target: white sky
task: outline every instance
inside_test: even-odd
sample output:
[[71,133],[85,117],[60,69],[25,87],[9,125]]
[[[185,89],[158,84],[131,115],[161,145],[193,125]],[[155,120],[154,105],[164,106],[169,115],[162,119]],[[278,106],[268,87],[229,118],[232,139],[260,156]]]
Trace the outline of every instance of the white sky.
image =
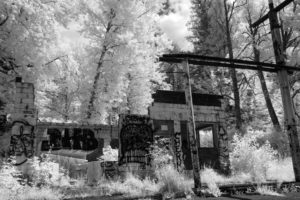
[[190,19],[190,17],[191,9],[190,11],[191,4],[190,0],[170,0],[171,4],[171,6],[175,11],[175,13],[171,13],[167,16],[163,16],[160,21],[160,25],[162,29],[172,41],[180,47],[182,51],[192,50],[192,44],[186,40],[187,36],[191,35],[191,34],[187,27],[187,24]]
[[[186,40],[186,37],[190,35],[191,34],[187,27],[187,24],[190,19],[190,15],[191,11],[190,10],[191,4],[190,0],[170,0],[172,9],[174,9],[176,13],[170,13],[169,15],[163,16],[162,16],[160,20],[160,24],[159,24],[163,32],[183,51],[187,51],[192,50],[192,44]],[[63,29],[61,30],[62,38],[66,43],[71,42],[75,42],[79,40],[80,39],[80,35],[76,30],[76,25],[72,25],[67,29]]]

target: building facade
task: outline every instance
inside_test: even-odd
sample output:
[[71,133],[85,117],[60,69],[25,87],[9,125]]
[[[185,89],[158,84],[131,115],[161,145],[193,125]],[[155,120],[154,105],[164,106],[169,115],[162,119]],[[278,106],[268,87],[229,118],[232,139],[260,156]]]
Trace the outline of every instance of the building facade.
[[[223,173],[227,174],[229,170],[228,137],[225,128],[225,115],[224,110],[225,106],[223,96],[193,93],[193,103],[197,136],[200,146],[198,149],[200,164],[202,166],[210,166],[218,170]],[[192,170],[192,165],[189,141],[188,120],[188,108],[186,104],[184,92],[174,91],[168,91],[158,90],[153,96],[154,101],[149,108],[149,117],[153,120],[154,128],[154,135],[158,135],[162,137],[171,138],[174,153],[177,167],[187,170]]]

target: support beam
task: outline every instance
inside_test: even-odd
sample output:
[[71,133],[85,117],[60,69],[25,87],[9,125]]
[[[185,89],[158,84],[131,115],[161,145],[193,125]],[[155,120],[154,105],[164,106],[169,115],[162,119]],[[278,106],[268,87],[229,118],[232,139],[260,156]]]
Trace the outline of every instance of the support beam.
[[195,125],[194,114],[193,103],[191,87],[190,79],[189,64],[187,60],[186,60],[182,62],[182,63],[184,67],[184,71],[186,72],[185,85],[185,96],[187,105],[189,109],[188,110],[189,118],[188,123],[189,141],[190,139],[191,154],[193,170],[194,182],[194,186],[197,194],[199,190],[200,192],[201,184],[200,173],[200,169],[199,156],[198,147],[200,147],[200,142],[201,141],[197,140],[197,135]]
[[[262,23],[268,19],[269,19],[269,16],[270,12],[268,12],[268,13],[259,19],[250,26],[255,27],[256,27],[260,25]],[[275,12],[278,12],[289,4],[295,0],[286,0],[283,2],[275,8],[274,9]]]
[[[279,81],[283,105],[285,122],[285,128],[289,137],[290,146],[292,158],[295,177],[296,182],[300,182],[300,147],[298,135],[297,130],[297,126],[295,112],[292,99],[290,93],[290,87],[288,79],[288,74],[286,69],[280,69],[277,74]],[[279,24],[276,10],[274,9],[273,0],[269,0],[269,16],[271,32],[276,63],[280,65],[285,65],[284,51],[281,33],[279,28]]]
[[203,66],[207,66],[224,67],[241,69],[256,70],[260,70],[268,72],[276,72],[279,70],[284,69],[288,70],[288,72],[296,71],[300,71],[300,67],[289,66],[277,64],[258,62],[249,61],[245,60],[233,59],[214,57],[205,56],[192,54],[163,54],[159,59],[159,61],[171,63],[181,63],[185,60],[187,59],[189,63],[189,64],[198,65],[199,67]]

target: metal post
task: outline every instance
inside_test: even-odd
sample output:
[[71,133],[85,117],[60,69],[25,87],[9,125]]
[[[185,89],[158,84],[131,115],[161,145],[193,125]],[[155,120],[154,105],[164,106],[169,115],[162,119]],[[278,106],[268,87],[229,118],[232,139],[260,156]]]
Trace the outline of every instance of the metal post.
[[[286,69],[280,69],[277,74],[279,80],[282,99],[284,112],[285,122],[285,126],[287,133],[289,137],[291,153],[292,157],[295,179],[298,183],[300,180],[300,149],[299,140],[297,132],[295,112],[292,99],[290,93],[290,87],[288,79],[288,74]],[[280,27],[278,21],[276,10],[274,9],[273,0],[269,0],[269,10],[270,8],[269,15],[270,25],[273,43],[273,47],[276,61],[276,64],[284,65],[285,63],[284,51],[283,46],[281,34],[279,28]]]
[[190,80],[189,65],[187,60],[186,60],[181,64],[183,64],[186,75],[185,80],[185,95],[186,103],[188,107],[188,118],[189,116],[188,125],[188,129],[190,142],[191,154],[193,170],[194,182],[195,191],[197,191],[198,192],[201,186],[200,173],[200,168],[199,157],[198,148],[200,143],[197,139],[194,116],[193,104],[191,87]]

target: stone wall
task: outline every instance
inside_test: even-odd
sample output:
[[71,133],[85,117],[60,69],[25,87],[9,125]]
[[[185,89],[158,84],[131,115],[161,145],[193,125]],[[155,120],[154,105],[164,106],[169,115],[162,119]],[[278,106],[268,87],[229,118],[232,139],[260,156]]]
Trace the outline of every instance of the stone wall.
[[17,78],[15,84],[16,88],[15,91],[15,95],[14,110],[11,116],[12,123],[11,134],[10,149],[12,154],[16,156],[16,165],[26,162],[26,160],[34,155],[34,140],[35,136],[34,133],[37,120],[36,116],[36,112],[34,104],[34,85],[31,83],[22,83],[21,78]]

